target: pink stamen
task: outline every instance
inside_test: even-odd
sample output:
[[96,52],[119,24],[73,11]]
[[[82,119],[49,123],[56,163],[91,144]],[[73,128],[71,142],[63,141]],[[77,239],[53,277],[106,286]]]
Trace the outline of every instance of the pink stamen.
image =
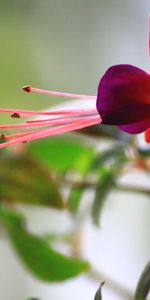
[[0,129],[16,129],[36,127],[46,126],[53,125],[58,124],[56,125],[70,123],[78,119],[72,118],[64,117],[66,118],[59,118],[44,120],[31,121],[27,121],[27,122],[22,124],[8,125],[0,125]]
[[15,114],[24,117],[28,117],[38,115],[67,115],[74,116],[90,114],[97,114],[97,110],[95,109],[91,109],[73,110],[60,110],[42,111],[27,110],[9,109],[0,109],[1,114],[2,113],[6,113]]
[[0,144],[0,147],[1,149],[7,147],[7,146],[11,146],[22,142],[34,140],[45,137],[59,134],[69,132],[74,130],[78,130],[82,128],[83,128],[97,124],[101,123],[102,120],[101,119],[99,115],[95,116],[91,116],[83,118],[73,122],[71,124],[56,126],[56,127],[40,130],[36,131],[38,132],[34,132],[31,134],[27,134],[18,138],[15,138],[14,140],[4,143]]
[[[79,119],[83,118],[83,114],[79,116],[72,117],[68,117],[64,116],[66,117],[55,118],[39,120],[30,120],[26,122],[28,125],[33,126],[38,126],[53,125],[58,124],[56,125],[63,124],[73,122],[78,119]],[[89,116],[85,116],[84,117],[88,117]]]
[[96,96],[87,95],[77,94],[63,92],[53,91],[46,90],[32,87],[33,86],[24,86],[22,89],[27,92],[39,93],[44,94],[56,96],[63,97],[71,98],[88,99],[96,99]]
[[[6,135],[2,134],[0,138],[5,141],[8,140],[10,140],[21,137],[26,137],[28,135],[33,134],[33,132],[33,131],[28,131],[30,132],[19,133],[10,135]],[[38,130],[34,131],[34,132],[38,132],[40,130]]]

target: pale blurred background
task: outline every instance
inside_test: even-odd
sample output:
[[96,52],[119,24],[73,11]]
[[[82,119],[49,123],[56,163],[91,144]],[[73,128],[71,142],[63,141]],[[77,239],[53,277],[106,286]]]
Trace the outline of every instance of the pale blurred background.
[[[149,0],[135,0],[131,1],[117,0],[112,1],[104,0],[63,0],[59,1],[19,0],[0,0],[0,7],[0,75],[0,106],[16,108],[45,108],[59,100],[47,96],[23,94],[21,87],[26,84],[30,84],[43,88],[96,95],[98,82],[106,69],[113,64],[130,63],[149,71],[150,65],[147,49],[147,18],[150,11],[150,5]],[[102,217],[102,225],[100,230],[96,229],[89,220],[83,230],[83,252],[99,271],[112,278],[130,291],[134,290],[140,274],[149,258],[150,240],[149,234],[150,220],[150,209],[148,199],[143,196],[117,193],[107,201]],[[44,300],[56,299],[89,300],[93,298],[99,282],[88,280],[83,275],[66,283],[56,284],[44,284],[35,279],[27,272],[23,268],[8,242],[2,239],[0,254],[0,298],[6,300],[24,300],[31,296],[40,298]],[[58,231],[62,231],[72,226],[72,222],[66,213],[57,215],[45,210],[25,209],[31,228],[36,231],[45,230],[56,226]],[[125,178],[125,180],[134,180],[149,185],[149,179],[135,173],[132,178]],[[103,290],[103,299],[122,299],[111,293],[107,285]],[[1,122],[8,122],[8,117],[1,115]]]

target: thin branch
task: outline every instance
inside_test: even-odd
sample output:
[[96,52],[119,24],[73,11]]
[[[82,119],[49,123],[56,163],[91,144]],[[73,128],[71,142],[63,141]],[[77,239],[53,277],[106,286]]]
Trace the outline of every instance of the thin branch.
[[[59,182],[63,185],[68,185],[75,188],[90,188],[92,189],[96,187],[98,182],[97,180],[79,180],[67,178],[59,177]],[[146,194],[144,195],[150,196],[150,189],[146,187],[142,187],[133,185],[122,184],[118,183],[120,184],[117,184],[112,188],[118,191],[121,191],[135,193]]]

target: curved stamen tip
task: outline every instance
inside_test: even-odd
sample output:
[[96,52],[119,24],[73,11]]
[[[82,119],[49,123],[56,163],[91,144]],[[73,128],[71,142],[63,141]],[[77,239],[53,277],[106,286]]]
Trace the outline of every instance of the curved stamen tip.
[[30,91],[31,93],[31,87],[26,85],[27,86],[23,86],[22,89],[24,91],[29,93]]
[[20,118],[20,115],[18,113],[14,113],[10,115],[12,116],[10,117],[15,118]]

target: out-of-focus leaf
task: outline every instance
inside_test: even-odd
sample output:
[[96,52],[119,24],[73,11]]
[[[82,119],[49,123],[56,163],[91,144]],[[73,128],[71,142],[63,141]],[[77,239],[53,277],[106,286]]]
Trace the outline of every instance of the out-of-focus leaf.
[[114,161],[119,157],[117,156],[121,157],[121,156],[125,158],[125,154],[124,147],[120,146],[116,146],[114,147],[113,147],[101,153],[98,153],[94,159],[93,160],[91,166],[91,170],[96,170],[97,168],[105,163],[109,162],[110,160],[114,160]]
[[19,227],[24,225],[25,221],[25,220],[22,214],[21,214],[17,211],[12,211],[8,209],[3,205],[1,203],[0,208],[0,220],[1,222],[2,220],[9,229],[9,225],[11,228],[11,224],[15,224],[16,228],[18,225]]
[[149,261],[143,271],[139,279],[136,289],[134,297],[135,300],[142,300],[146,299],[150,290],[150,261]]
[[101,177],[98,184],[97,184],[95,196],[92,209],[92,213],[93,221],[95,225],[99,225],[100,217],[101,212],[105,201],[108,194],[115,184],[115,175],[113,171],[114,170],[110,170],[105,169],[101,170]]
[[[99,225],[100,217],[101,212],[105,201],[110,191],[114,188],[116,184],[116,180],[118,177],[120,173],[122,166],[126,160],[127,159],[125,154],[124,151],[114,148],[114,152],[112,156],[110,151],[108,150],[107,154],[104,153],[97,163],[97,168],[95,163],[93,166],[93,170],[94,168],[98,175],[99,173],[99,181],[96,188],[95,198],[93,203],[92,212],[93,222],[94,220],[95,225]],[[108,166],[106,167],[104,163],[106,159],[106,161],[111,158],[113,159],[113,164],[112,162],[108,168]]]
[[115,164],[108,169],[103,167],[101,167],[100,172],[100,178],[96,188],[95,198],[93,204],[92,211],[92,215],[94,224],[98,226],[99,225],[100,217],[104,203],[107,197],[111,190],[115,187],[116,183],[116,181],[120,173],[120,169],[122,168],[122,164],[121,161],[116,164]]
[[23,202],[21,203],[40,205],[58,208],[63,208],[64,206],[60,193],[58,192],[58,188],[51,175],[49,169],[44,168],[38,161],[29,156],[25,155],[17,155],[15,156],[10,154],[8,155],[0,155],[0,201],[19,202]]
[[84,188],[80,187],[79,188],[77,187],[74,188],[73,187],[69,196],[68,203],[68,209],[69,209],[71,213],[75,214],[77,212],[80,202],[81,199],[84,191]]
[[69,137],[65,136],[58,136],[49,138],[46,139],[42,139],[28,144],[27,147],[28,151],[33,154],[37,157],[41,159],[45,164],[50,166],[51,167],[55,170],[60,172],[64,172],[69,169],[72,168],[82,172],[85,172],[88,166],[88,162],[91,158],[91,156],[93,152],[92,147],[87,145],[87,143],[85,144],[74,138]]
[[92,161],[93,157],[94,149],[90,148],[86,148],[86,150],[85,148],[83,152],[82,150],[82,152],[78,157],[76,161],[73,166],[73,168],[79,172],[80,174],[85,175],[88,171]]
[[90,268],[89,263],[81,259],[77,259],[70,257],[64,255],[55,250],[43,239],[35,235],[31,234],[27,231],[23,222],[20,222],[20,216],[17,223],[17,217],[5,209],[1,208],[0,211],[0,218],[1,216],[8,229],[8,233],[11,241],[17,253],[26,267],[38,278],[41,280],[49,282],[54,281],[62,281],[78,275],[83,272],[87,272]]
[[102,282],[99,287],[95,295],[94,300],[102,300],[102,287],[105,283],[106,282]]

